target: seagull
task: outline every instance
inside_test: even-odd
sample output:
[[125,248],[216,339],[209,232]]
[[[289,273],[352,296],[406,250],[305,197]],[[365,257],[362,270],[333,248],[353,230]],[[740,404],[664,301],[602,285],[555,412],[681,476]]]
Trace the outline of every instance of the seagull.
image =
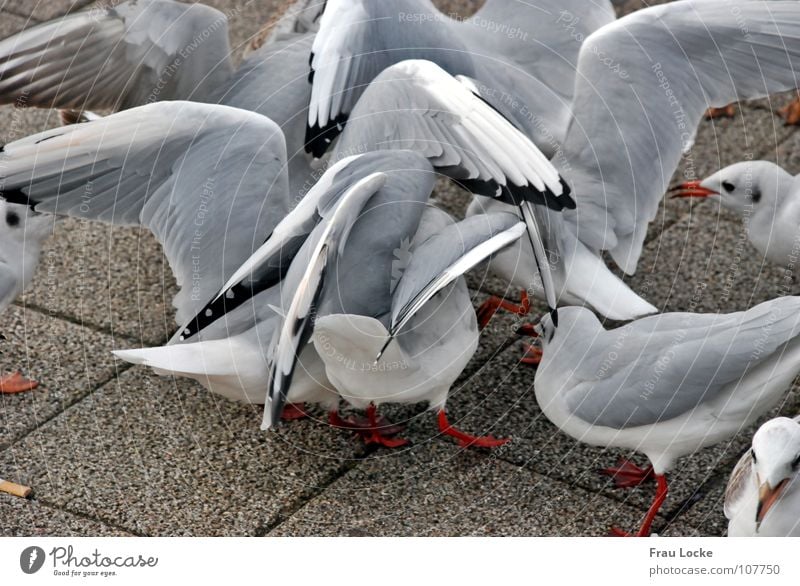
[[[42,243],[52,229],[52,221],[45,216],[34,212],[27,207],[10,204],[0,198],[0,220],[4,225],[0,232],[0,311],[10,305],[31,282],[39,261]],[[0,393],[11,394],[32,390],[39,386],[37,382],[24,377],[18,371],[8,375],[0,376]],[[3,185],[0,179],[0,192]]]
[[504,0],[488,0],[472,18],[455,20],[441,13],[430,0],[396,0],[392,2],[374,2],[370,0],[327,0],[312,48],[310,76],[313,86],[308,118],[307,149],[316,156],[321,156],[344,127],[361,95],[373,80],[386,68],[406,60],[426,60],[435,63],[449,74],[469,78],[481,96],[549,154],[553,153],[569,121],[569,105],[574,85],[574,62],[583,39],[592,31],[614,20],[613,6],[606,0],[540,0],[534,5]]
[[[162,245],[180,289],[173,301],[179,324],[191,319],[261,244],[293,207],[289,190],[285,144],[281,128],[263,115],[231,107],[190,102],[159,102],[126,110],[91,122],[52,129],[6,144],[0,154],[0,205],[13,207],[19,221],[32,223],[24,238],[15,236],[17,229],[2,231],[3,244],[17,237],[17,248],[3,246],[0,256],[4,261],[0,268],[13,267],[0,283],[10,289],[8,304],[33,271],[38,258],[39,238],[46,238],[53,215],[74,217],[121,226],[136,225],[148,228]],[[37,226],[49,217],[41,231]]]
[[[428,0],[406,0],[396,4],[340,0],[327,2],[313,47],[311,63],[313,86],[309,116],[308,149],[317,156],[326,150],[336,134],[343,132],[337,148],[346,152],[358,142],[348,138],[348,125],[355,117],[373,114],[378,131],[373,135],[380,148],[389,148],[381,130],[394,142],[425,149],[428,141],[440,142],[440,137],[421,113],[432,116],[449,93],[443,89],[429,101],[419,99],[412,88],[406,89],[399,64],[406,58],[425,59],[455,77],[549,155],[556,155],[567,132],[579,50],[586,36],[615,19],[610,2],[545,1],[532,6],[489,0],[475,16],[461,23],[442,16]],[[557,228],[562,220],[539,210],[539,225],[548,224],[553,277],[557,300],[563,304],[584,303],[612,319],[628,320],[658,311],[637,295],[607,268],[602,260],[574,238],[575,227]],[[523,314],[529,311],[528,293],[546,299],[545,288],[529,239],[523,239],[493,259],[489,269],[511,285],[524,291],[520,306],[493,296],[479,310],[481,328],[500,306]],[[498,186],[466,179],[462,185],[477,194],[467,214],[514,211],[509,198],[494,198]],[[429,81],[422,72],[417,85]]]
[[646,536],[668,493],[666,474],[676,459],[730,438],[776,405],[800,370],[800,297],[782,297],[759,305],[743,313],[722,314],[668,313],[641,319],[607,332],[593,313],[586,308],[574,307],[560,309],[561,325],[555,329],[548,315],[537,326],[543,353],[535,381],[535,395],[543,412],[561,431],[586,444],[640,451],[650,459],[657,486],[656,496],[637,535]]
[[[795,72],[800,64],[800,3],[795,1],[709,0],[682,0],[639,10],[597,30],[581,45],[572,110],[573,115],[563,145],[563,157],[554,160],[572,189],[578,204],[574,211],[567,211],[565,220],[574,222],[578,239],[591,251],[607,250],[617,265],[628,275],[635,272],[649,222],[653,220],[683,153],[692,145],[697,128],[707,107],[720,107],[738,100],[759,98],[796,87]],[[619,73],[609,72],[609,63],[619,67]]]
[[743,161],[726,167],[703,180],[685,182],[674,189],[674,197],[708,198],[719,201],[720,205],[741,215],[748,238],[755,247],[767,260],[783,267],[792,278],[800,269],[800,181],[776,164],[766,161]]
[[[244,387],[240,393],[256,404],[265,402],[264,429],[274,427],[286,403],[318,403],[328,410],[330,424],[355,431],[368,442],[395,448],[406,442],[393,437],[400,429],[382,425],[375,410],[381,401],[416,402],[433,396],[445,433],[473,446],[490,446],[502,440],[470,436],[449,425],[444,414],[444,396],[477,347],[477,331],[468,293],[461,274],[526,231],[524,223],[511,213],[449,225],[446,214],[427,205],[436,176],[428,160],[411,150],[360,154],[335,163],[294,210],[280,223],[259,250],[245,262],[202,310],[185,324],[173,344],[160,348],[116,351],[118,357],[165,372],[193,377],[209,386]],[[338,415],[339,397],[368,410],[368,423],[343,419]],[[359,362],[358,347],[339,345],[334,323],[346,328],[351,340],[369,347],[369,362]],[[404,356],[405,364],[397,368],[375,360],[382,345],[389,347],[386,357]],[[381,395],[376,376],[408,392],[397,396]],[[407,267],[396,267],[396,252],[405,245],[411,257]],[[354,363],[363,366],[360,377],[340,378]],[[359,398],[352,392],[364,392],[367,387],[373,396]],[[367,330],[353,330],[353,323],[369,326]],[[382,336],[373,337],[378,325]],[[409,345],[418,351],[408,355]]]
[[[381,403],[414,403],[425,401],[437,412],[440,432],[455,437],[462,446],[497,447],[509,440],[474,436],[456,429],[447,419],[445,405],[449,389],[477,349],[478,331],[463,273],[492,253],[522,236],[526,225],[513,214],[500,214],[454,223],[445,212],[425,205],[432,191],[434,177],[426,160],[421,158],[418,178],[404,168],[402,181],[387,182],[360,213],[343,249],[334,230],[322,236],[310,262],[299,265],[305,269],[302,285],[294,295],[276,346],[264,427],[268,427],[282,408],[283,389],[292,375],[296,352],[306,338],[312,338],[315,349],[325,364],[327,375],[345,401],[357,408],[366,409],[374,428],[374,412]],[[377,433],[366,440],[395,448],[406,443],[404,439],[384,439]],[[405,267],[397,267],[397,253],[406,242],[410,258]],[[369,265],[363,260],[365,250],[369,250]],[[393,268],[402,270],[399,280]]]
[[751,449],[744,453],[732,472],[725,495],[724,508],[726,516],[729,520],[728,537],[755,537],[762,536],[783,537],[800,536],[800,435],[800,418],[778,417],[763,424],[754,435]]

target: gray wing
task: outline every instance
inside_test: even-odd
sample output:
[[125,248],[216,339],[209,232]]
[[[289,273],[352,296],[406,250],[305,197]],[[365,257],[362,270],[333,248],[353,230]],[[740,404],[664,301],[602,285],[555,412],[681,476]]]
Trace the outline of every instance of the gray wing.
[[550,155],[563,140],[570,119],[579,51],[585,39],[595,31],[615,20],[614,9],[608,0],[538,0],[534,3],[517,0],[488,0],[478,12],[457,27],[463,38],[469,39],[483,97],[510,119]]
[[308,62],[314,35],[301,35],[291,35],[266,45],[250,55],[237,70],[231,81],[217,96],[219,103],[256,112],[268,117],[281,127],[286,140],[290,186],[293,196],[299,198],[307,193],[318,177],[311,169],[305,151],[306,125],[312,86],[308,83]]
[[50,107],[65,109],[105,109],[120,110],[160,100],[179,99],[204,100],[231,76],[232,70],[227,32],[227,19],[223,13],[200,4],[184,4],[167,0],[139,0],[123,3],[115,7],[98,7],[31,28],[0,42],[0,103],[20,103],[27,106]]
[[559,209],[571,205],[572,201],[557,171],[536,146],[500,114],[474,93],[475,87],[467,79],[460,82],[432,62],[416,60],[399,63],[382,72],[370,85],[356,106],[336,148],[334,159],[362,150],[390,150],[405,149],[420,152],[436,167],[475,192],[498,198],[508,191],[518,192],[518,199],[527,199]]
[[47,131],[6,145],[0,156],[0,183],[4,185],[3,196],[13,202],[32,205],[36,210],[123,225],[142,225],[148,227],[162,244],[181,290],[174,302],[180,323],[193,316],[265,239],[289,209],[284,140],[279,128],[264,116],[228,107],[187,102],[161,102],[128,110],[92,122]]
[[403,272],[393,296],[391,325],[389,329],[390,336],[377,358],[397,334],[434,295],[463,275],[467,271],[493,254],[520,238],[525,232],[525,223],[513,214],[497,213],[477,215],[446,227],[417,246]]
[[[383,187],[387,177],[381,173],[375,173],[355,182],[339,200],[329,218],[316,227],[305,247],[313,246],[308,255],[302,254],[292,263],[285,288],[291,299],[271,350],[270,367],[270,378],[261,429],[268,429],[277,422],[283,409],[301,348],[308,342],[313,332],[313,323],[322,293],[328,279],[326,274],[327,268],[341,252],[355,223],[368,200]],[[299,274],[296,286],[289,286]]]
[[402,4],[369,0],[327,0],[312,50],[310,79],[313,85],[308,116],[307,149],[317,157],[321,156],[345,121],[365,89],[382,70],[401,61],[411,59],[428,59],[434,61],[451,73],[473,75],[471,60],[466,46],[446,25],[442,16],[428,0],[407,0]]
[[[585,421],[598,425],[619,429],[650,424],[680,416],[702,403],[715,399],[728,384],[735,382],[785,344],[800,333],[800,297],[783,297],[757,306],[747,312],[723,315],[679,313],[648,317],[603,334],[595,340],[592,350],[575,368],[574,376],[585,383],[575,385],[565,398],[571,412]],[[603,368],[603,361],[608,359],[609,349],[613,349],[616,357],[612,368]]]
[[661,199],[676,168],[684,149],[690,145],[706,108],[796,88],[800,60],[800,3],[791,1],[701,0],[674,2],[636,12],[600,29],[585,41],[580,53],[572,122],[564,146],[566,156],[562,171],[580,200],[581,217],[578,221],[581,240],[595,250],[608,249],[617,264],[627,273],[634,273],[649,222],[655,217]]
[[[418,154],[406,151],[399,151],[394,153],[374,152],[342,159],[330,167],[295,208],[282,219],[262,246],[243,262],[218,292],[182,329],[181,340],[188,339],[264,291],[268,290],[281,282],[293,260],[322,219],[330,216],[339,201],[357,182],[376,173],[400,172],[389,175],[389,185],[379,191],[383,197],[374,199],[400,199],[400,193],[419,193],[419,187],[409,183],[412,170],[422,175],[422,190],[426,201],[432,189],[434,178],[430,164]],[[355,262],[341,261],[331,268],[337,283],[353,279],[362,291],[373,274],[380,274],[380,270],[364,272],[363,254]],[[350,239],[358,247],[363,239],[365,249],[371,248],[371,243],[359,235],[366,228],[367,221],[359,222]],[[376,223],[382,238],[387,239],[398,221],[390,220],[384,224]],[[388,301],[390,294],[389,290],[375,293],[372,297]],[[356,311],[352,306],[348,311]],[[354,273],[363,273],[354,277]]]
[[540,150],[505,118],[477,95],[477,89],[468,79],[457,80],[430,61],[404,61],[385,70],[371,83],[356,106],[336,148],[335,158],[360,149],[377,150],[409,149],[420,152],[438,169],[472,192],[496,198],[518,206],[528,228],[528,233],[550,307],[556,308],[555,289],[545,249],[552,249],[548,235],[559,231],[545,225],[551,219],[559,223],[562,219],[546,215],[544,207],[560,210],[574,205],[567,186]]

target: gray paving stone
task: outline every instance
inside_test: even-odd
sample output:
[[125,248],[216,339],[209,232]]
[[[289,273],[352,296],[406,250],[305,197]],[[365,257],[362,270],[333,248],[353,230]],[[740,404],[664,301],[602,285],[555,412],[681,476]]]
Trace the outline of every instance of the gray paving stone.
[[8,537],[61,536],[72,536],[76,537],[89,536],[130,536],[131,534],[94,520],[81,517],[44,505],[33,500],[27,500],[0,494],[0,535]]
[[798,293],[798,287],[794,280],[786,277],[782,269],[763,260],[747,239],[741,219],[722,209],[713,201],[694,207],[692,213],[647,246],[641,259],[637,273],[631,280],[631,286],[638,292],[643,292],[649,301],[664,311],[718,311],[727,312],[745,310],[756,304],[778,296]]
[[237,404],[212,395],[190,381],[156,377],[137,367],[124,373],[119,380],[107,385],[0,454],[0,467],[9,479],[32,486],[37,497],[63,509],[101,519],[134,532],[155,535],[252,535],[273,523],[303,499],[324,488],[325,484],[358,455],[358,445],[346,435],[310,420],[296,422],[271,433],[260,432],[261,407]]
[[348,473],[270,534],[286,536],[311,535],[336,536],[483,536],[604,535],[612,524],[632,527],[638,523],[640,512],[614,501],[513,466],[489,456],[466,452],[451,446],[432,444],[373,457]]
[[[606,496],[645,510],[653,498],[653,486],[646,486],[626,492],[615,488],[608,478],[597,474],[598,469],[614,465],[621,456],[630,457],[642,465],[646,463],[644,457],[636,454],[598,448],[579,443],[558,431],[544,416],[536,403],[533,387],[535,371],[529,367],[517,363],[522,349],[518,346],[513,346],[473,376],[470,381],[451,395],[448,406],[452,424],[468,432],[513,438],[510,443],[494,451],[497,457],[512,463]],[[724,446],[714,450],[704,450],[695,457],[682,459],[670,476],[671,496],[667,509],[690,496],[701,482],[711,474],[720,461],[724,461],[730,455]],[[419,417],[409,435],[418,443],[430,441],[438,435],[432,421]],[[450,443],[450,438],[439,438]]]
[[24,302],[53,314],[64,316],[73,321],[137,340],[144,344],[157,344],[166,340],[176,329],[172,300],[177,290],[171,271],[156,240],[147,230],[114,227],[72,219],[66,219],[58,223],[42,254],[40,266],[31,287],[23,297]]
[[291,0],[203,0],[203,3],[218,9],[225,13],[228,19],[229,34],[231,47],[235,63],[239,63],[246,47],[262,28],[267,23],[277,14],[282,14],[287,4],[291,4]]
[[77,401],[114,376],[115,370],[111,351],[112,341],[110,337],[40,313],[13,306],[3,314],[0,330],[8,339],[0,342],[0,371],[4,374],[18,370],[41,383],[34,391],[10,395],[0,395],[0,449],[18,439],[68,406]]

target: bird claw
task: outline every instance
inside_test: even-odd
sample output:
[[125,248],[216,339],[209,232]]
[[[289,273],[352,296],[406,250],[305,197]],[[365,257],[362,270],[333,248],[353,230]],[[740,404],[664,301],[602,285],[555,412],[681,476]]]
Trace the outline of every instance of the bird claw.
[[611,467],[598,470],[600,474],[612,477],[617,488],[632,488],[654,480],[654,474],[652,466],[641,468],[628,459],[621,458],[618,462],[616,467]]
[[608,537],[631,537],[631,534],[617,527],[612,526],[608,532]]
[[438,420],[439,429],[442,434],[454,437],[462,448],[476,447],[483,448],[497,448],[509,442],[512,438],[495,438],[491,436],[476,436],[466,433],[455,428],[449,424],[444,410],[439,411]]
[[367,412],[367,417],[357,417],[351,416],[346,419],[342,419],[337,412],[330,412],[329,421],[332,426],[354,432],[368,445],[374,444],[393,449],[409,444],[409,440],[402,438],[392,438],[406,428],[402,425],[394,424],[384,417],[377,414],[374,406],[370,406]]
[[496,296],[489,297],[476,311],[479,329],[484,329],[498,310],[502,309],[521,316],[527,315],[530,311],[530,300],[526,291],[522,291],[520,297],[520,303],[514,303]]
[[528,344],[525,348],[525,352],[519,361],[522,363],[531,366],[537,366],[541,363],[543,352],[541,348],[533,345]]
[[36,381],[25,378],[18,372],[0,378],[0,393],[5,394],[14,394],[32,390],[38,387],[39,383]]
[[308,415],[304,410],[306,404],[302,403],[297,404],[289,403],[284,406],[281,416],[281,421],[292,421],[306,418]]

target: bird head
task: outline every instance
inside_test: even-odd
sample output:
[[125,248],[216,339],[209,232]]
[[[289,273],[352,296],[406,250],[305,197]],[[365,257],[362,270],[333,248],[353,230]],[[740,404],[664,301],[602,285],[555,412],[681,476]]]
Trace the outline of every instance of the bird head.
[[758,527],[792,482],[797,479],[800,468],[800,422],[788,418],[780,417],[765,423],[756,433],[753,438],[751,454],[756,481],[758,485],[758,503],[756,515],[756,526]]
[[52,231],[53,217],[35,213],[27,206],[10,203],[0,198],[0,311],[5,310],[23,290],[33,277],[43,242]]
[[785,181],[792,178],[788,173],[773,163],[765,161],[743,161],[724,168],[701,181],[691,181],[683,183],[672,190],[672,197],[677,198],[706,198],[717,199],[725,207],[742,214],[763,206],[765,202],[780,201],[788,191]]

